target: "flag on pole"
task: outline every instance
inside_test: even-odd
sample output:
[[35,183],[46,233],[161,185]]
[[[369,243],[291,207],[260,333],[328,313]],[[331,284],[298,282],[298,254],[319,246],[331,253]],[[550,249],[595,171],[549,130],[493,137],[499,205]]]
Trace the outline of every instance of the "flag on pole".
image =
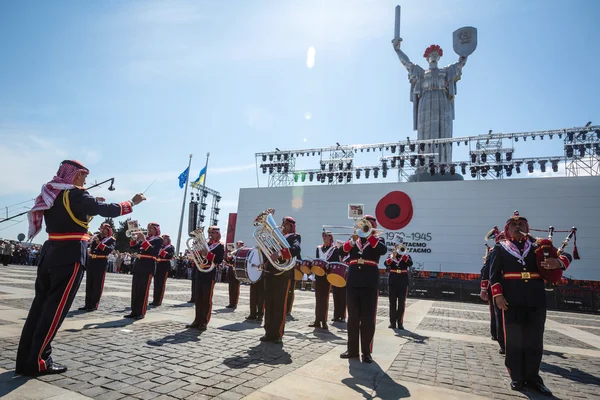
[[179,180],[179,184],[180,188],[183,188],[188,178],[189,171],[189,167],[188,167],[180,174],[178,178]]
[[206,172],[207,170],[207,165],[205,165],[205,167],[201,170],[199,175],[197,179],[196,180],[192,182],[192,186],[195,187],[199,185],[202,185],[205,179]]

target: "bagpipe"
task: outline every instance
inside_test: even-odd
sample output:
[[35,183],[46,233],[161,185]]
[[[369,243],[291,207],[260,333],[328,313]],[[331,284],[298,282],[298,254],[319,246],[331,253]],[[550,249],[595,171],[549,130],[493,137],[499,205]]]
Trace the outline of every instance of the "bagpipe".
[[[538,271],[544,280],[550,285],[555,285],[562,280],[563,269],[546,269],[540,264],[549,258],[558,258],[564,251],[564,250],[572,238],[573,240],[573,259],[578,260],[580,258],[576,244],[576,236],[577,228],[573,227],[567,231],[556,231],[551,225],[548,230],[548,238],[536,238],[528,233],[520,232],[525,236],[531,238],[537,246],[535,250],[536,259]],[[568,233],[566,237],[562,242],[561,246],[557,249],[553,243],[553,236],[555,232],[566,232]],[[542,230],[530,229],[530,231],[544,232]]]

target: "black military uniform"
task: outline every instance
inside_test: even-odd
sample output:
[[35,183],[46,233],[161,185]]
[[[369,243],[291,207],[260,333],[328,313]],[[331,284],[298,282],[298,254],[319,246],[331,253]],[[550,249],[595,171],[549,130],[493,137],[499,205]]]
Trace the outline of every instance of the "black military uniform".
[[265,283],[264,274],[262,279],[250,285],[250,304],[249,306],[250,310],[250,314],[245,318],[248,320],[253,320],[262,321],[264,315],[265,309]]
[[102,239],[100,242],[92,241],[91,246],[91,254],[87,261],[86,276],[86,290],[85,305],[78,310],[90,311],[97,310],[102,293],[107,268],[108,256],[114,249],[116,238],[109,236]]
[[[535,253],[536,244],[526,237],[521,240],[503,240],[496,245],[491,256],[491,272],[490,276],[491,290],[495,301],[498,296],[503,295],[508,305],[508,309],[503,311],[506,342],[505,364],[512,380],[511,385],[512,390],[520,390],[525,383],[534,387],[545,394],[551,394],[550,390],[544,386],[543,381],[539,374],[543,351],[543,339],[546,316],[546,300],[545,283],[538,271]],[[564,253],[559,258],[563,269],[567,268],[571,260],[571,255]],[[505,232],[508,238],[508,227],[511,222],[521,220],[528,221],[517,213],[507,221]]]
[[228,268],[227,274],[228,284],[229,303],[226,308],[236,309],[239,300],[240,290],[240,283],[237,279],[234,271],[234,267],[233,263],[234,259],[233,254],[227,256]]
[[[328,329],[327,322],[330,289],[331,291],[331,285],[327,279],[327,275],[319,276],[315,275],[315,319],[313,323],[308,326],[311,327],[320,327],[324,329]],[[323,245],[319,245],[316,249],[316,258],[329,262],[331,262],[339,260],[339,253],[337,247],[332,245],[327,246]]]
[[[125,318],[143,319],[145,317],[151,281],[156,271],[156,262],[163,244],[163,239],[159,235],[147,237],[144,242],[131,240],[130,247],[135,251],[139,253],[133,269],[131,308],[131,313],[125,316]],[[157,229],[159,229],[157,224],[152,223]]]
[[[167,245],[162,247],[158,255],[156,273],[154,277],[154,282],[153,301],[150,305],[156,306],[160,306],[163,300],[166,287],[166,283],[171,267],[171,259],[173,258],[175,249],[173,245],[170,243]],[[169,241],[170,239],[167,235],[163,235],[163,241],[166,237]]]
[[[371,354],[375,330],[378,296],[379,274],[378,264],[381,256],[387,254],[387,247],[383,238],[372,235],[367,238],[360,238],[354,243],[350,240],[344,244],[344,251],[350,253],[349,267],[347,278],[347,295],[348,321],[347,325],[348,339],[347,351],[342,354],[340,358],[359,358],[359,335],[360,337],[360,348],[362,352],[364,362],[372,362]],[[376,228],[376,223],[370,221]]]
[[66,368],[53,362],[51,355],[52,351],[51,343],[70,308],[80,285],[87,255],[88,227],[91,216],[115,217],[131,213],[133,204],[129,201],[120,203],[105,204],[90,196],[85,189],[76,187],[69,190],[61,190],[52,206],[43,212],[48,240],[44,243],[39,256],[34,298],[21,335],[16,360],[16,374],[32,376],[65,372]]
[[190,328],[197,328],[200,330],[206,330],[211,317],[212,307],[212,299],[216,275],[216,271],[221,265],[223,261],[225,249],[223,244],[219,241],[215,242],[208,242],[209,251],[206,258],[209,263],[215,264],[215,268],[209,272],[204,272],[196,271],[195,298],[195,318],[193,322],[186,326]]
[[489,284],[490,267],[491,257],[494,250],[492,247],[487,255],[481,271],[481,282],[480,286],[482,291],[486,291],[488,296],[488,301],[490,316],[490,331],[492,340],[497,341],[500,346],[499,354],[505,354],[504,332],[503,319],[503,313],[494,302],[490,285]]
[[286,315],[290,315],[292,311],[293,305],[295,298],[295,294],[296,284],[295,275],[296,274],[292,273],[289,276],[290,282],[286,299]]
[[[340,287],[332,286],[332,292],[334,307],[333,317],[332,322],[344,322],[346,318],[346,286]],[[334,261],[348,262],[350,255],[343,251],[343,246],[338,247],[339,259]]]
[[404,329],[403,324],[403,320],[406,307],[406,301],[409,283],[408,274],[408,267],[412,266],[413,262],[411,256],[407,254],[399,256],[392,253],[385,261],[389,275],[388,280],[389,313],[390,323],[390,328],[394,328]]
[[[282,273],[271,264],[270,260],[265,260],[266,265],[265,276],[265,324],[264,322],[265,335],[259,340],[264,341],[270,341],[278,343],[282,343],[282,338],[284,334],[285,323],[287,312],[288,298],[294,272],[293,268]],[[290,259],[295,256],[299,261],[301,258],[301,236],[296,233],[288,233],[285,237],[290,247],[289,251],[285,251],[281,256],[284,259]],[[295,222],[292,217],[287,217],[283,220],[295,224]]]

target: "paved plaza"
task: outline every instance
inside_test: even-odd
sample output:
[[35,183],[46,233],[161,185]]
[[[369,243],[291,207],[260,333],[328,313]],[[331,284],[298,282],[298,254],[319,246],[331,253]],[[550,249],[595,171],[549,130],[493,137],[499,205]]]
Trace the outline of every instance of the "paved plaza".
[[[293,310],[287,322],[283,345],[259,342],[265,330],[256,322],[247,322],[249,287],[242,285],[240,302],[236,311],[225,308],[228,303],[227,284],[215,284],[212,318],[205,333],[184,328],[193,320],[194,306],[186,302],[190,297],[190,281],[169,279],[163,305],[149,308],[145,319],[138,321],[123,318],[130,306],[131,275],[107,274],[103,295],[97,312],[76,311],[84,304],[85,278],[69,314],[53,342],[53,359],[69,367],[67,373],[30,379],[14,375],[15,354],[22,327],[34,294],[35,267],[10,266],[0,268],[0,398],[13,399],[210,399],[395,399],[412,397],[426,399],[541,398],[530,389],[522,393],[511,391],[503,356],[498,353],[498,345],[490,340],[487,305],[409,299],[404,331],[394,331],[388,328],[387,298],[380,296],[372,365],[340,359],[347,339],[344,323],[331,323],[329,332],[307,327],[314,320],[314,292],[297,290]],[[541,375],[556,397],[564,399],[600,399],[600,316],[550,311],[546,325],[545,346]],[[329,318],[334,307],[331,302]]]

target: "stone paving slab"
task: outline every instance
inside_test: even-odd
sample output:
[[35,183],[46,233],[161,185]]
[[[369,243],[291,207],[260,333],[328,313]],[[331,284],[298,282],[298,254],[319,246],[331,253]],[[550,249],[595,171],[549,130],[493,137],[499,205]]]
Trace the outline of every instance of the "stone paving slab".
[[[380,294],[374,352],[375,364],[367,364],[339,359],[339,354],[346,348],[346,323],[329,323],[329,331],[307,327],[314,320],[314,292],[296,290],[294,309],[287,320],[283,346],[258,341],[264,330],[259,322],[247,322],[249,286],[242,284],[240,303],[236,311],[224,308],[228,301],[228,284],[215,284],[212,319],[206,332],[185,329],[184,324],[193,320],[194,304],[188,304],[191,284],[189,280],[168,279],[163,306],[149,308],[145,319],[133,322],[122,318],[129,311],[131,275],[107,273],[105,291],[97,312],[86,313],[75,310],[84,303],[85,278],[73,306],[53,344],[55,358],[69,367],[68,373],[29,380],[8,392],[8,399],[79,399],[83,398],[106,399],[262,399],[329,398],[334,399],[415,397],[456,399],[483,398],[539,398],[533,393],[519,394],[508,389],[509,378],[497,345],[489,339],[488,308],[485,304],[408,299],[405,327],[423,334],[387,329],[388,297]],[[600,329],[593,329],[600,316],[577,313],[549,312],[545,341],[547,345],[541,372],[546,384],[561,398],[598,398],[600,394],[600,346],[594,346],[600,338]],[[21,326],[33,296],[23,279],[34,280],[35,267],[0,268],[0,285],[6,293],[0,300],[0,396],[7,377],[11,377]],[[330,297],[329,319],[334,306]]]
[[[425,318],[418,328],[420,330],[448,332],[465,335],[488,337],[490,336],[490,328],[489,324],[485,323],[451,320],[439,318]],[[544,334],[544,342],[550,345],[574,347],[576,348],[597,350],[597,348],[581,341],[577,340],[558,332],[551,330],[546,327]]]
[[[426,340],[412,340],[404,345],[391,367],[389,373],[391,377],[425,384],[429,382],[435,386],[445,387],[476,394],[491,398],[502,398],[516,396],[527,398],[527,395],[520,395],[507,387],[510,380],[507,374],[503,356],[498,353],[498,346],[494,344],[478,344],[430,338]],[[596,376],[600,368],[600,359],[591,357],[577,356],[545,351],[541,370],[541,375],[547,385],[561,398],[597,398],[600,394],[600,379]]]

